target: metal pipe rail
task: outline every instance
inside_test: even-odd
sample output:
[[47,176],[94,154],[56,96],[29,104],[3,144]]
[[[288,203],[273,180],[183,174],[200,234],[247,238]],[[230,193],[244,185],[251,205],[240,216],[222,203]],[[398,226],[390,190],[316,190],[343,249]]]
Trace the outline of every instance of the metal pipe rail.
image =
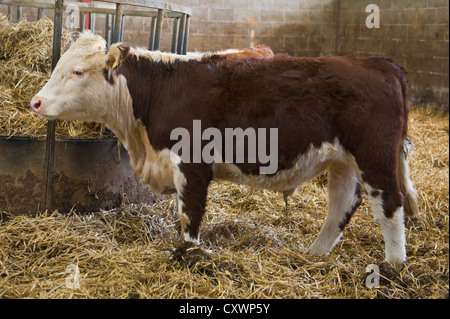
[[[54,9],[54,30],[53,39],[52,72],[58,61],[60,56],[61,37],[64,11],[71,8],[69,15],[73,32],[73,8],[78,8],[80,15],[80,30],[84,30],[85,13],[90,13],[89,28],[95,33],[95,18],[93,14],[106,14],[105,35],[108,45],[122,41],[124,25],[123,16],[130,16],[148,17],[152,19],[149,43],[149,50],[159,50],[161,41],[163,18],[174,18],[172,38],[171,53],[187,54],[189,34],[189,25],[191,14],[191,8],[159,1],[145,0],[96,0],[90,3],[72,2],[61,0],[52,1],[48,0],[0,0],[0,4],[8,5],[8,16],[12,24],[12,5],[17,6],[17,20],[22,21],[22,6],[38,8],[38,19],[42,18],[45,9]],[[44,165],[45,193],[45,208],[50,210],[52,195],[52,182],[56,140],[55,135],[55,121],[48,121]],[[139,6],[139,10],[132,8]]]

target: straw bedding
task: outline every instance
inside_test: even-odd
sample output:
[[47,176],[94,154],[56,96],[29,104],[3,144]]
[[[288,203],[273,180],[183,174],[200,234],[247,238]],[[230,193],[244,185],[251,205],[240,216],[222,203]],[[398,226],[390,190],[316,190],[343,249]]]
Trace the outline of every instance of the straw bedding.
[[[53,35],[53,22],[47,18],[31,22],[24,21],[10,25],[5,16],[0,15],[0,134],[11,136],[16,135],[23,135],[37,137],[42,137],[46,135],[47,121],[31,111],[30,102],[32,98],[49,79],[51,72],[51,66]],[[76,137],[99,138],[108,135],[100,124],[77,121],[57,121],[56,133],[57,137]],[[62,36],[62,53],[72,41],[70,31],[64,26]]]
[[[327,176],[323,175],[299,188],[298,193],[289,199],[289,216],[284,216],[284,202],[281,194],[215,181],[210,187],[207,210],[201,233],[201,250],[186,247],[180,248],[180,226],[173,199],[164,200],[152,205],[135,205],[124,203],[120,208],[81,215],[74,212],[66,216],[56,212],[47,212],[34,217],[12,216],[5,212],[0,227],[0,297],[9,298],[277,298],[448,298],[449,262],[448,256],[449,160],[449,118],[424,109],[415,109],[410,116],[410,131],[415,147],[409,158],[413,179],[420,197],[420,217],[416,220],[406,220],[408,262],[400,271],[384,263],[384,246],[380,229],[365,199],[342,238],[330,255],[316,257],[305,254],[305,249],[312,243],[324,220],[327,200]],[[371,264],[380,266],[382,285],[378,288],[366,288],[366,267]],[[67,265],[77,265],[79,270],[79,288],[66,283],[73,273],[66,272]]]

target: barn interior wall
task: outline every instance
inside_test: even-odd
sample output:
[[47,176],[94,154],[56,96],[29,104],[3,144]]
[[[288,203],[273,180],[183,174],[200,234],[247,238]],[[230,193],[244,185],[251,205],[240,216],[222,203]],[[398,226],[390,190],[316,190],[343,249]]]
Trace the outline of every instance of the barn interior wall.
[[[209,51],[230,48],[242,48],[260,44],[270,45],[275,53],[287,53],[294,56],[312,56],[353,54],[365,56],[370,55],[390,56],[407,69],[411,90],[412,104],[429,106],[448,112],[449,108],[449,5],[448,0],[207,0],[172,0],[168,2],[176,3],[192,8],[192,18],[190,28],[189,51]],[[150,27],[150,19],[131,17],[125,17],[124,42],[137,46],[148,46]],[[367,28],[365,22],[368,15],[365,11],[367,4],[377,4],[380,10],[380,28]],[[170,51],[172,24],[167,19],[163,25],[163,35],[161,50]],[[100,34],[104,33],[104,18],[98,14],[96,28]],[[35,13],[30,9],[24,11],[25,17],[34,20]],[[6,6],[0,6],[1,13],[6,14]]]

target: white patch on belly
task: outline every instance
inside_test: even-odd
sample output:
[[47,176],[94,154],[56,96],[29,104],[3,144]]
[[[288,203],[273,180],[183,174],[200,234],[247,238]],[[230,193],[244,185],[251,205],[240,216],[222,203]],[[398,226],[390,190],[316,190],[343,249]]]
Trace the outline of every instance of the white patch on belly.
[[272,190],[282,192],[289,192],[296,188],[303,183],[313,178],[325,170],[332,161],[346,161],[350,160],[354,162],[353,156],[346,152],[336,137],[333,143],[325,142],[319,147],[315,147],[311,144],[307,151],[299,156],[294,166],[288,169],[281,170],[272,175],[259,175],[243,174],[236,165],[229,163],[214,163],[214,179],[224,180],[240,184],[244,184],[252,187]]

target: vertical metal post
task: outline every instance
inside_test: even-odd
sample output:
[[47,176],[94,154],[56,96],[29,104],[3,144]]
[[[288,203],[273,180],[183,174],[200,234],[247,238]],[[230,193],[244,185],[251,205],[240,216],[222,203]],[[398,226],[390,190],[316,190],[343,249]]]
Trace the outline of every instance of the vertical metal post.
[[112,14],[111,16],[111,20],[110,29],[111,27],[110,43],[110,44],[114,43],[112,41],[113,34],[114,36],[115,21],[116,20],[115,17],[116,17],[115,14]]
[[124,26],[125,25],[124,20],[124,16],[122,16],[121,18],[122,22],[121,20],[121,26],[119,34],[119,42],[123,42]]
[[37,19],[38,20],[42,19],[44,16],[44,9],[42,8],[38,8]]
[[171,51],[172,53],[176,53],[177,49],[177,45],[178,35],[179,29],[180,19],[181,18],[177,17],[173,19],[173,31],[172,38]]
[[[92,13],[92,12],[88,14],[89,16],[89,30],[90,30],[93,32],[91,33],[95,33],[95,17],[96,19],[95,13]],[[94,7],[94,5],[93,3],[89,1],[90,3],[90,7]]]
[[156,18],[154,17],[153,16],[151,20],[150,31],[149,46],[149,50],[152,51],[154,50],[155,37],[156,27]]
[[117,3],[116,6],[116,12],[115,17],[114,30],[112,39],[112,43],[116,43],[120,41],[120,33],[122,29],[123,17],[123,5],[119,3]]
[[176,53],[178,54],[182,54],[183,50],[183,43],[185,31],[186,23],[186,19],[187,15],[186,14],[182,14],[181,20],[179,28],[178,38],[177,51]]
[[12,5],[8,5],[8,19],[10,24],[12,24],[12,16],[13,12]]
[[94,34],[95,32],[95,13],[90,13],[89,16],[90,17],[89,24],[89,28]]
[[154,50],[159,50],[160,48],[161,39],[162,33],[162,29],[164,10],[162,9],[158,9],[158,12],[156,22],[156,28],[154,44]]
[[73,32],[74,22],[74,10],[72,9],[69,14],[69,29],[71,33]]
[[18,5],[20,6],[17,6],[17,22],[21,22],[22,20],[22,6]]
[[107,44],[108,49],[109,48],[111,43],[111,16],[108,14],[106,14],[105,29],[105,40]]
[[[53,168],[55,152],[55,136],[56,120],[48,121],[47,129],[46,144],[44,168],[45,192],[45,196],[44,207],[49,210],[51,209],[52,189]],[[60,57],[61,39],[62,34],[63,14],[64,0],[56,0],[55,3],[54,28],[53,37],[53,46],[51,68],[53,71]]]
[[191,16],[187,15],[185,29],[184,35],[183,44],[182,54],[185,55],[187,54],[188,45],[189,37],[190,18],[190,17]]
[[82,32],[85,28],[85,18],[86,12],[80,10],[80,19],[79,24],[80,30],[78,31]]

